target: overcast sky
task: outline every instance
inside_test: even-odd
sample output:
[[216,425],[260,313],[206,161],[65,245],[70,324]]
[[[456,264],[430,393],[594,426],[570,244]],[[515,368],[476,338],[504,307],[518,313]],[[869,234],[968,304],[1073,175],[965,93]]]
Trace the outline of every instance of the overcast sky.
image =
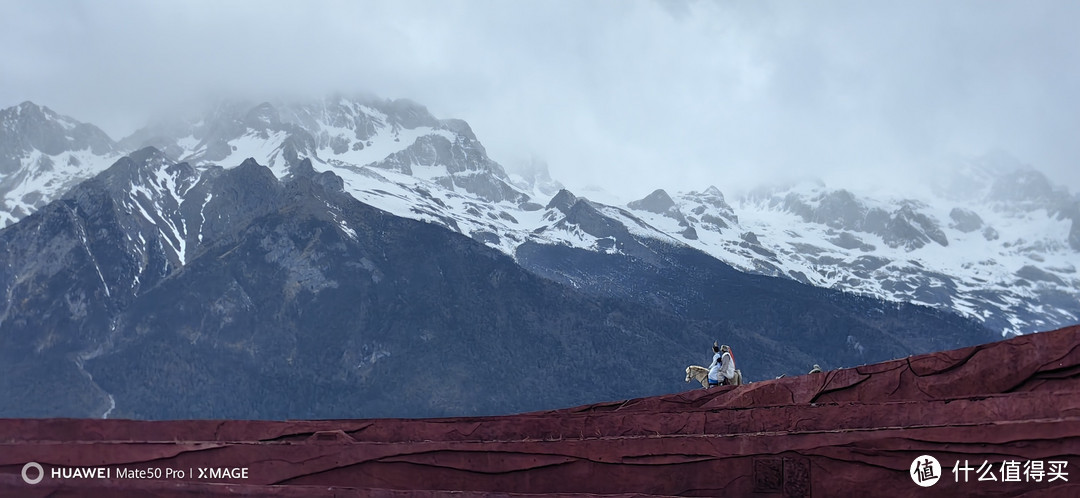
[[189,106],[207,96],[238,95],[258,100],[287,95],[318,97],[330,92],[369,92],[384,98],[408,97],[425,105],[438,117],[467,119],[494,159],[508,166],[535,156],[547,160],[554,178],[575,189],[594,183],[633,199],[660,187],[683,191],[716,185],[726,192],[789,177],[819,177],[836,187],[914,178],[958,158],[1003,148],[1075,192],[1080,190],[1080,1],[734,2],[688,1],[277,1],[4,1],[0,4],[0,107],[30,100],[101,127],[118,140],[158,111]]

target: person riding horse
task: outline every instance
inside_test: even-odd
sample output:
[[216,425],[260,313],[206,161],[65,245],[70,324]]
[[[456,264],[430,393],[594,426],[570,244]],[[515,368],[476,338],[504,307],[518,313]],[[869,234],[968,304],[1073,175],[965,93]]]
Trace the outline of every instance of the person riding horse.
[[730,347],[727,345],[718,346],[714,341],[713,349],[714,353],[713,360],[709,367],[709,371],[708,382],[710,386],[719,385],[726,385],[730,384],[735,375],[735,366]]

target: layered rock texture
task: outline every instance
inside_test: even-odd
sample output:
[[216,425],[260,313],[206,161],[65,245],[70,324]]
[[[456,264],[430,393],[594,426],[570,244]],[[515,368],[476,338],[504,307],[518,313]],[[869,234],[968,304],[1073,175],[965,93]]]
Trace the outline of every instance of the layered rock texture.
[[[1080,485],[1080,325],[1065,329],[1017,337],[1006,341],[853,368],[714,389],[599,404],[561,410],[500,417],[259,422],[245,421],[148,421],[49,419],[0,419],[0,496],[200,496],[214,494],[249,496],[430,496],[457,490],[456,497],[519,494],[743,496],[1078,496]],[[1015,482],[997,469],[1010,462],[1065,462],[1053,480],[1049,472],[1038,483],[1022,472]],[[911,463],[924,454],[941,461],[940,481],[928,488],[917,487],[910,473]],[[118,479],[119,469],[181,470],[185,478]],[[52,478],[53,469],[109,468],[111,479]],[[20,473],[27,462],[39,462],[46,477],[35,486],[25,483]],[[199,477],[215,469],[246,469],[246,478]],[[990,465],[995,481],[980,480],[975,468]],[[967,477],[953,472],[954,462],[974,468]]]

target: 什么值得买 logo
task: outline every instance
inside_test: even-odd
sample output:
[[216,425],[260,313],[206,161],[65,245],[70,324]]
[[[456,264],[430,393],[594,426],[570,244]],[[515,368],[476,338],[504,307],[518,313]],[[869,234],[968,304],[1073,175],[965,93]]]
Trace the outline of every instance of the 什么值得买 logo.
[[937,483],[941,476],[941,466],[937,459],[929,455],[921,455],[914,460],[911,465],[909,474],[913,481],[920,486],[925,487],[932,486]]

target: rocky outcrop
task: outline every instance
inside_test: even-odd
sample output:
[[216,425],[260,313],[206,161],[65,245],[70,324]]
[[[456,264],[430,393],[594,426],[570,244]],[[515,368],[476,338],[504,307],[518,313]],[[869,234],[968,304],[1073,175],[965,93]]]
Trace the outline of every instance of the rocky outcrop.
[[[806,222],[822,224],[835,229],[876,234],[880,236],[891,247],[902,247],[909,251],[920,248],[931,242],[948,247],[949,241],[938,221],[929,215],[919,211],[926,207],[915,201],[903,201],[899,207],[891,212],[879,207],[869,207],[849,191],[841,190],[822,192],[808,199],[795,193],[789,193],[783,198],[782,205],[784,209],[799,216]],[[956,219],[957,213],[955,209],[951,216]]]
[[658,189],[642,199],[628,203],[629,209],[642,210],[659,214],[664,214],[676,207],[675,203],[667,193],[663,189]]
[[502,166],[489,158],[485,150],[466,123],[460,120],[447,120],[442,127],[455,133],[453,141],[442,135],[432,134],[419,137],[413,144],[381,160],[370,163],[368,167],[384,169],[412,175],[414,166],[441,167],[447,173],[430,178],[437,184],[450,191],[463,190],[487,201],[494,202],[509,201],[517,203],[528,201],[528,197],[510,184],[509,179]]
[[579,199],[571,192],[565,189],[561,189],[547,204],[545,209],[556,209],[565,214],[569,212],[570,209]]
[[981,229],[984,223],[981,217],[973,211],[961,208],[954,208],[950,211],[949,215],[953,222],[950,226],[964,233],[969,233]]
[[[555,493],[582,495],[794,496],[915,495],[1075,496],[1080,490],[1075,468],[1080,454],[1080,325],[1066,329],[1023,336],[1006,341],[847,369],[709,390],[691,389],[684,393],[503,417],[263,422],[242,421],[0,420],[0,494],[26,496],[199,496],[209,494],[280,496],[428,496],[458,490],[458,496]],[[1066,479],[1005,480],[1001,469],[1004,462],[1062,461]],[[940,480],[932,487],[918,488],[909,472],[914,459],[927,454],[941,462]],[[135,480],[114,478],[119,468],[183,470],[186,476]],[[112,479],[51,478],[52,468],[110,468]],[[24,483],[20,473],[27,462],[39,462],[47,476],[35,486]],[[207,469],[244,469],[246,477],[206,477]],[[974,467],[966,482],[951,471],[956,462]],[[986,464],[997,479],[979,482],[975,469]]]
[[922,247],[932,241],[942,246],[948,246],[948,239],[935,220],[925,214],[918,212],[910,205],[905,205],[894,213],[881,234],[884,241],[892,247],[903,246],[909,251]]
[[707,225],[713,225],[709,228],[720,231],[738,223],[738,218],[735,214],[733,209],[726,201],[721,191],[716,186],[710,186],[703,193],[691,192],[685,195],[686,200],[696,201],[698,205],[692,208],[690,212],[694,215],[701,216],[701,222]]

